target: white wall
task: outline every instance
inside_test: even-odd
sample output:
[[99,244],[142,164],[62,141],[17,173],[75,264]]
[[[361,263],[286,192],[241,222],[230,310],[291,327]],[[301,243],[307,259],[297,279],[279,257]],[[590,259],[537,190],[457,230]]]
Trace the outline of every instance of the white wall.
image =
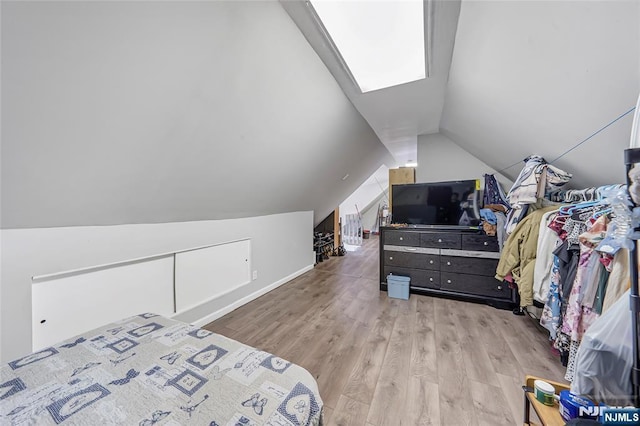
[[484,185],[483,174],[494,174],[506,193],[513,186],[513,181],[500,174],[495,170],[466,151],[445,135],[438,134],[420,135],[418,139],[418,165],[416,169],[416,179],[417,183],[475,179],[481,179]]
[[[258,279],[239,289],[180,315],[177,319],[193,322],[206,318],[217,311],[221,314],[226,313],[224,309],[254,293],[269,289],[312,267],[315,259],[312,249],[313,212],[308,211],[249,218],[175,223],[23,229],[0,230],[1,251],[0,312],[1,323],[0,336],[1,345],[0,362],[6,362],[31,351],[31,277],[131,259],[245,238],[251,238],[252,256],[252,268],[258,271]],[[114,294],[112,300],[116,302],[123,295]]]
[[[462,1],[440,130],[477,158],[499,170],[536,153],[551,161],[635,105],[640,88],[640,2],[636,0],[622,1]],[[576,188],[624,182],[623,149],[628,146],[632,119],[630,114],[558,161],[556,166],[574,174],[571,185]],[[521,169],[520,164],[505,172],[514,180]]]
[[346,214],[355,214],[359,211],[362,217],[363,229],[371,230],[375,222],[374,217],[377,217],[377,202],[388,202],[389,167],[383,164],[347,198],[339,205],[339,212],[343,225],[345,221]]
[[365,230],[377,230],[378,222],[378,208],[386,204],[388,205],[388,189],[384,193],[380,193],[378,197],[373,200],[369,205],[364,208],[361,212],[363,228]]
[[[49,1],[44,2],[2,2],[2,89],[1,228],[13,228],[170,222],[247,217],[284,212],[313,210],[319,221],[328,214],[381,164],[390,159],[388,151],[351,103],[280,4],[275,1],[138,1],[75,2]],[[351,179],[340,181],[347,172]]]

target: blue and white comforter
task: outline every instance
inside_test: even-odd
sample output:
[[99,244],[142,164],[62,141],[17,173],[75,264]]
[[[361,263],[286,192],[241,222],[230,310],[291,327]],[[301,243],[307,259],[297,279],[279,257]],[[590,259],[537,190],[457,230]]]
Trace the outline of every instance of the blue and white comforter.
[[150,426],[187,424],[212,426],[235,425],[262,425],[283,426],[320,424],[322,404],[314,378],[303,368],[270,354],[191,325],[152,314],[141,314],[100,328],[63,343],[2,365],[0,371],[0,424],[77,425],[120,424]]

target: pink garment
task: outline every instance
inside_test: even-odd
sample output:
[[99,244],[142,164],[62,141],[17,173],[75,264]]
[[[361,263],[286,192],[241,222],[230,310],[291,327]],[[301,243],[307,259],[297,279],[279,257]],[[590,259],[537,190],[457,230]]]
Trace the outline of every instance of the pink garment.
[[590,256],[593,249],[586,246],[580,243],[581,251],[578,267],[574,283],[572,287],[562,325],[562,332],[570,336],[571,340],[578,342],[581,340],[583,335],[589,327],[599,316],[591,308],[584,306],[578,301],[583,283],[583,277],[586,271],[586,265],[588,265]]
[[572,287],[562,325],[562,332],[570,336],[571,340],[576,342],[580,342],[584,334],[590,326],[599,316],[592,308],[582,305],[579,295],[584,292],[583,285],[589,281],[584,279],[588,273],[587,268],[590,263],[589,261],[593,253],[594,249],[602,239],[606,233],[608,221],[605,216],[601,216],[593,224],[587,223],[588,230],[579,236],[580,245],[580,257],[576,276]]

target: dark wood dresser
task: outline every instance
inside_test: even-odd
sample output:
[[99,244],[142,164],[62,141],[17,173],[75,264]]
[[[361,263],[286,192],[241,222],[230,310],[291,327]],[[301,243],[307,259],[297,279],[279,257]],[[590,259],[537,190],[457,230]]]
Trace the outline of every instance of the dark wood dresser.
[[483,302],[499,308],[512,309],[515,305],[515,291],[509,288],[507,283],[499,282],[494,277],[500,255],[496,237],[490,237],[474,229],[447,229],[432,227],[381,227],[380,232],[380,290],[387,291],[386,277],[390,274],[407,276],[411,277],[410,288],[411,293],[460,298],[465,300]]

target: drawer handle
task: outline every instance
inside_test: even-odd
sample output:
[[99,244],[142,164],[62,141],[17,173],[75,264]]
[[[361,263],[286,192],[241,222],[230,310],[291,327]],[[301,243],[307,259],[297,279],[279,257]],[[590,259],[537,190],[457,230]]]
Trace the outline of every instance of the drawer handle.
[[403,237],[400,237],[399,240],[402,241],[403,241]]
[[432,260],[430,260],[429,263],[432,264],[435,262]]
[[498,285],[497,288],[498,290],[502,290],[502,286],[500,285]]
[[391,256],[390,255],[389,260],[393,260],[393,257]]
[[432,282],[433,282],[433,278],[430,278],[429,281]]
[[488,246],[489,243],[486,241],[484,242],[484,246]]
[[449,266],[452,264],[448,261],[447,264]]
[[450,285],[451,281],[452,280],[447,280],[447,284],[448,282]]
[[417,248],[405,248],[406,251],[417,251]]
[[441,243],[442,241],[442,239],[438,239],[438,243]]

